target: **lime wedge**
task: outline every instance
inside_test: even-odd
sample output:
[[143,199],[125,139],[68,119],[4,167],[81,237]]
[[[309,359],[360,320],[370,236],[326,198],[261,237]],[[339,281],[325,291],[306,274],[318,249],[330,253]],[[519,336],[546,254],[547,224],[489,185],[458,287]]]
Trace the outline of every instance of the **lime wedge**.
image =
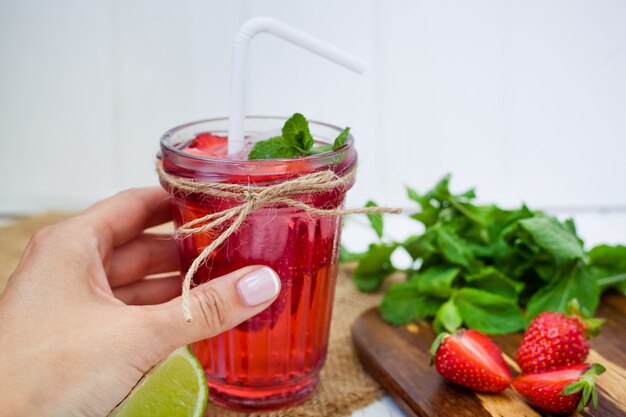
[[187,346],[176,350],[156,366],[143,377],[124,400],[110,413],[108,417],[155,417],[159,416],[178,417],[201,417],[205,410],[207,402],[208,392],[204,371],[198,360]]

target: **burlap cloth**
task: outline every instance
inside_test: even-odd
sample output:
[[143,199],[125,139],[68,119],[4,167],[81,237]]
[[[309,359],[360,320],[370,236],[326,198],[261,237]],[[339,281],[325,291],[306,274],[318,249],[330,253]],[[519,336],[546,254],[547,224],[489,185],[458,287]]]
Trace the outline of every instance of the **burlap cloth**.
[[[369,404],[382,396],[383,391],[364,370],[356,357],[350,335],[350,327],[359,314],[380,301],[380,296],[358,293],[351,281],[349,267],[342,266],[338,277],[327,361],[322,371],[320,385],[312,397],[300,406],[274,412],[249,414],[227,411],[211,404],[208,405],[205,417],[240,417],[245,416],[284,417],[316,417],[321,416],[332,417],[349,415],[353,411]],[[43,226],[56,222],[64,218],[68,214],[52,213],[20,220],[8,227],[0,228],[0,292],[4,289],[6,281],[16,266],[23,250],[32,234]]]

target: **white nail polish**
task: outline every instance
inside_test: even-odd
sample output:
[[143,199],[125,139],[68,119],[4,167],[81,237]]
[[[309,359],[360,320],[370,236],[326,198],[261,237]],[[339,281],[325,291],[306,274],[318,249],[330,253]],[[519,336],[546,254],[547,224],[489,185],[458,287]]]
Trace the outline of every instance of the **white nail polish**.
[[250,306],[255,306],[263,303],[275,297],[280,290],[280,281],[277,275],[271,268],[263,267],[252,272],[241,279],[237,284],[238,291],[243,302]]

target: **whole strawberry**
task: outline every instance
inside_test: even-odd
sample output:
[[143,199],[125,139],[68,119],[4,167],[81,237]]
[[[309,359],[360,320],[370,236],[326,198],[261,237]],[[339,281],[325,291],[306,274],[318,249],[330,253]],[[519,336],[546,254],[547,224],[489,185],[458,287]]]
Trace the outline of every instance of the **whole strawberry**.
[[578,304],[574,299],[568,306],[569,316],[556,312],[545,312],[536,317],[530,324],[516,353],[515,358],[523,373],[533,373],[543,370],[553,369],[564,365],[582,363],[586,360],[589,350],[588,336],[598,334],[602,319],[583,319],[580,314]]
[[597,409],[598,399],[594,381],[594,376],[602,374],[606,369],[600,364],[574,364],[552,370],[544,371],[537,373],[520,375],[511,382],[515,390],[519,393],[532,405],[543,410],[558,414],[571,414],[576,410],[580,411],[592,400],[594,405]]
[[510,370],[507,366],[500,350],[494,342],[482,333],[472,330],[461,329],[452,335],[445,333],[440,334],[433,344],[431,351],[436,369],[440,375],[449,381],[476,391],[496,393],[503,391],[511,383],[512,377]]

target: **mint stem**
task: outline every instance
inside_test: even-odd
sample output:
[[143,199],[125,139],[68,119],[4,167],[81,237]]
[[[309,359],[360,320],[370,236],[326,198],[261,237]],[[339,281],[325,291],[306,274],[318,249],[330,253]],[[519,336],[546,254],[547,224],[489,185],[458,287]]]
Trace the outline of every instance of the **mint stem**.
[[597,283],[603,288],[605,288],[613,285],[619,283],[626,281],[626,273],[622,274],[619,274],[602,278],[597,280]]
[[481,219],[479,218],[470,211],[466,209],[463,205],[455,201],[454,199],[450,199],[450,203],[458,210],[466,216],[466,217],[482,226],[486,226],[485,222]]

